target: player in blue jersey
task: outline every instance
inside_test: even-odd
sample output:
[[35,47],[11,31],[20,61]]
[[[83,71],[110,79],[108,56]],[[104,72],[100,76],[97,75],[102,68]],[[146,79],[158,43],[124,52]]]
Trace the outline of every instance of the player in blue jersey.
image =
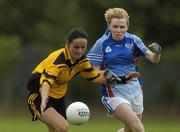
[[[90,60],[90,61],[94,68],[98,70],[105,69],[109,69],[113,72],[118,76],[122,76],[132,72],[137,72],[137,57],[144,56],[148,60],[153,63],[158,63],[160,60],[161,52],[161,48],[158,43],[154,43],[147,47],[144,44],[140,38],[135,35],[128,33],[129,21],[129,15],[124,9],[120,8],[113,8],[107,10],[105,14],[105,18],[107,23],[108,28],[102,37],[97,40],[95,44],[89,52],[87,56]],[[143,95],[140,82],[138,78],[136,78],[126,84],[111,86],[102,85],[102,102],[110,115],[112,114],[118,119],[124,123],[124,128],[119,129],[118,132],[145,132],[143,125],[141,121],[143,110]]]

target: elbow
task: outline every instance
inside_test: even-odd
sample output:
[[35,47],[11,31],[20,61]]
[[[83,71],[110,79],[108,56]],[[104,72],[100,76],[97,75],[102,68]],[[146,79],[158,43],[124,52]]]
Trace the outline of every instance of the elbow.
[[156,53],[153,57],[149,58],[150,62],[153,63],[159,63],[161,58],[161,55],[156,55]]

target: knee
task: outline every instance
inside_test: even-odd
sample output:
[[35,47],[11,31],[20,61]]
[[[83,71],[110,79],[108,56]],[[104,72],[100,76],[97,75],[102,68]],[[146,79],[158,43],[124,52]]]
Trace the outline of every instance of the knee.
[[64,125],[61,129],[61,132],[68,132],[68,124]]
[[117,132],[125,132],[124,128],[120,128]]
[[132,131],[135,132],[144,132],[144,128],[142,123],[141,122],[140,120],[139,122],[134,124],[132,127]]
[[69,126],[67,122],[64,123],[59,125],[55,130],[57,132],[68,132],[68,126]]
[[144,132],[144,128],[141,124],[141,126],[136,127],[134,132]]

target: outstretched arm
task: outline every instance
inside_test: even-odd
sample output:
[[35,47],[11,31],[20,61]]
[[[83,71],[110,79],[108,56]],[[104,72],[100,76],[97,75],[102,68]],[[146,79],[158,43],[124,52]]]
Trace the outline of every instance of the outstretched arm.
[[46,107],[48,100],[49,96],[48,96],[50,88],[50,87],[47,83],[43,83],[41,89],[40,88],[41,100],[41,107],[40,105],[41,109],[41,113],[42,115]]
[[134,78],[136,78],[140,76],[139,72],[133,72],[128,74],[124,76],[118,76],[110,70],[106,70],[104,73],[104,75],[107,81],[106,82],[107,85],[112,86],[119,84],[125,84],[130,81]]
[[153,43],[148,46],[149,47],[149,51],[148,49],[146,53],[145,52],[145,57],[150,61],[153,63],[158,63],[160,61],[161,55],[161,46],[157,43],[155,42]]

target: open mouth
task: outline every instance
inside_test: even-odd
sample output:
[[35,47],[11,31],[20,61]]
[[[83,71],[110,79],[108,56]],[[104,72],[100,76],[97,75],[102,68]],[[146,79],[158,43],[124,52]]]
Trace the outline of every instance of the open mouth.
[[117,40],[118,39],[122,39],[123,36],[121,35],[116,35]]

